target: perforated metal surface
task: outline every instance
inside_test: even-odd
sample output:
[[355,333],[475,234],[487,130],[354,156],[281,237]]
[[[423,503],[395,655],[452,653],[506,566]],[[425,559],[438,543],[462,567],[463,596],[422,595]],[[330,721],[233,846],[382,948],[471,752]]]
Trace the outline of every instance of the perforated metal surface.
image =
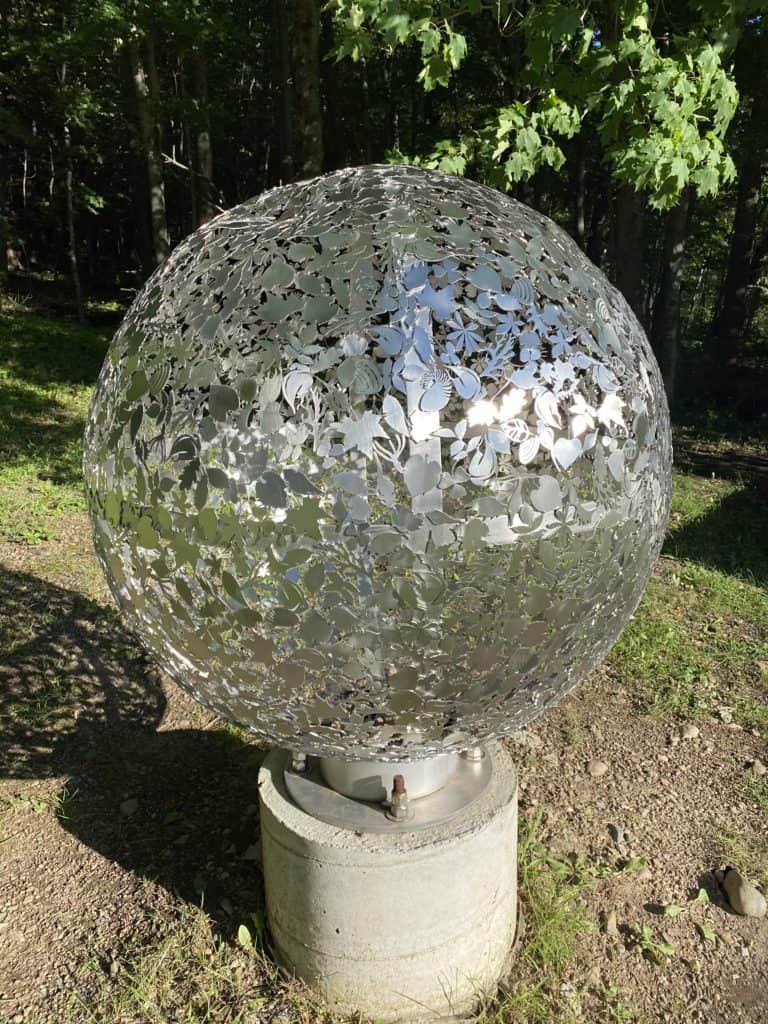
[[668,510],[671,454],[668,414],[660,377],[645,335],[622,297],[553,222],[491,189],[448,176],[407,167],[373,166],[273,190],[214,219],[179,245],[139,294],[111,345],[90,410],[84,466],[97,550],[118,604],[163,668],[207,706],[277,744],[324,756],[406,759],[463,748],[523,726],[602,661],[636,606],[659,551]]

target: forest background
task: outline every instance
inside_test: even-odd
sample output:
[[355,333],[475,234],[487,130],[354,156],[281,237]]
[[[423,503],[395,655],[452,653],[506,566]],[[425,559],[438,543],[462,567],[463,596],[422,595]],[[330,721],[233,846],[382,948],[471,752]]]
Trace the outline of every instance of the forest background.
[[42,293],[87,317],[90,299],[116,298],[122,306],[181,238],[214,214],[275,185],[352,165],[392,160],[463,174],[501,189],[557,220],[624,293],[652,339],[678,413],[689,401],[751,421],[768,411],[768,217],[760,199],[765,180],[768,125],[764,116],[768,43],[759,4],[752,0],[641,3],[637,0],[496,2],[477,0],[115,0],[3,0],[0,11],[0,228],[7,241],[6,289],[19,294]]

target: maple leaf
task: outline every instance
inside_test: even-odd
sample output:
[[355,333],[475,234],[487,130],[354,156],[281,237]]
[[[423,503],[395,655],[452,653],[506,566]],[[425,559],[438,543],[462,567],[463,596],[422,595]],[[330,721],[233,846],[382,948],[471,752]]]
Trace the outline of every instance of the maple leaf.
[[356,447],[370,458],[373,457],[373,440],[377,437],[387,437],[386,433],[382,428],[379,417],[367,409],[358,420],[348,416],[339,422],[339,427],[344,439],[343,444],[344,452]]

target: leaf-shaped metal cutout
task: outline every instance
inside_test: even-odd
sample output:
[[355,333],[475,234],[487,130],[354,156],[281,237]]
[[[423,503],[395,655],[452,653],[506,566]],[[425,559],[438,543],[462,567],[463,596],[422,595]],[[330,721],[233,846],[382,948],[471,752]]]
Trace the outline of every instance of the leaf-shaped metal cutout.
[[398,400],[392,395],[388,395],[383,399],[382,406],[382,411],[384,419],[393,430],[404,436],[409,436],[409,430],[404,409]]
[[524,306],[529,306],[533,304],[535,300],[535,296],[532,284],[528,278],[521,277],[514,282],[510,289],[510,294]]
[[456,369],[452,373],[454,386],[457,393],[462,399],[468,400],[472,400],[480,396],[483,391],[483,387],[479,377],[474,371],[466,367],[461,367]]
[[562,507],[563,495],[558,479],[548,475],[544,475],[538,478],[538,485],[531,493],[531,503],[539,512],[552,512]]
[[226,419],[229,414],[239,408],[239,397],[236,391],[232,388],[228,386],[211,384],[209,396],[209,411],[211,416],[216,420],[221,421]]
[[442,377],[436,377],[423,393],[419,400],[419,408],[424,411],[438,411],[446,406],[451,396],[451,386],[450,381]]
[[532,436],[521,443],[518,454],[519,461],[523,465],[527,465],[535,458],[539,451],[540,447],[540,440],[538,436]]
[[300,365],[296,365],[286,375],[282,384],[282,388],[285,399],[292,409],[295,409],[296,403],[308,392],[312,385],[313,379],[311,371],[307,367]]
[[549,391],[544,391],[535,398],[534,407],[536,414],[544,423],[553,428],[561,428],[563,424],[560,414],[558,399],[554,393]]
[[577,438],[557,438],[554,443],[551,450],[552,459],[556,466],[563,470],[567,470],[582,455],[582,442]]

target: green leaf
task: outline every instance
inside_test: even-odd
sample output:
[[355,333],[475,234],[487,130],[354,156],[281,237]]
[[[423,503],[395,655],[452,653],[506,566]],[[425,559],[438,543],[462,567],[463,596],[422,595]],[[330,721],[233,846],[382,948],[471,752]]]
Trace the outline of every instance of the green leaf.
[[668,917],[673,918],[677,916],[682,913],[685,909],[684,907],[673,904],[665,906],[663,910],[664,916]]
[[241,924],[238,929],[237,936],[237,940],[240,945],[247,950],[252,951],[254,947],[252,938],[249,929],[245,924]]
[[713,944],[717,944],[717,935],[715,931],[703,924],[696,922],[696,927],[699,933],[704,940]]
[[384,21],[383,26],[384,31],[389,40],[395,44],[403,44],[411,37],[411,20],[409,14],[399,11],[393,14]]
[[467,44],[466,37],[459,33],[454,32],[448,24],[446,29],[448,40],[445,46],[445,53],[452,68],[455,70],[459,68],[465,57],[467,52]]

